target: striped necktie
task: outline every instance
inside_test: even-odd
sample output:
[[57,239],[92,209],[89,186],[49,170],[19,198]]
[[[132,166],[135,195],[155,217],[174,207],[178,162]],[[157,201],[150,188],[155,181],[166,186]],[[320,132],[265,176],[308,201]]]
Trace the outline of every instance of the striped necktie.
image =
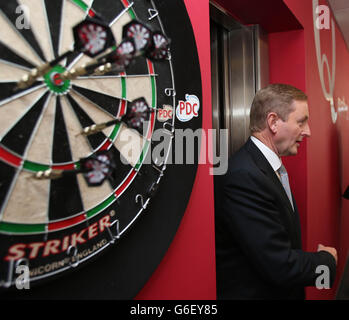
[[293,209],[294,211],[294,208],[292,198],[291,190],[290,188],[288,175],[286,169],[283,164],[282,164],[280,168],[279,167],[278,172],[280,176],[280,180],[282,184],[289,199]]

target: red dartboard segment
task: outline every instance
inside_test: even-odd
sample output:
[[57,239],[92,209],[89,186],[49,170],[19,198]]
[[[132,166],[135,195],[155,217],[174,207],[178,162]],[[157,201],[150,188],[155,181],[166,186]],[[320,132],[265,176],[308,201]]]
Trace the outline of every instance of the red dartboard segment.
[[[155,117],[156,111],[154,110],[155,111],[151,113],[150,122],[150,124],[148,132],[146,139],[149,140],[150,140],[153,132],[153,130],[155,123]],[[148,70],[150,75],[153,77],[155,73],[154,72],[154,67],[152,62],[148,59],[146,59]],[[155,100],[154,93],[153,91],[152,96],[152,108],[156,108],[155,103],[156,103]],[[154,91],[154,88],[152,90]]]
[[126,0],[121,0],[123,4],[126,8],[130,5],[128,1]]
[[75,168],[75,164],[73,163],[69,164],[63,165],[54,165],[53,164],[52,169],[57,170],[74,170]]
[[88,12],[88,15],[91,17],[95,17],[96,14],[95,13],[91,8]]
[[118,118],[124,115],[126,111],[126,109],[127,101],[123,99],[121,101],[121,105],[119,109],[118,115],[117,116]]
[[86,214],[84,212],[83,214],[76,216],[72,218],[66,219],[61,221],[53,222],[48,224],[48,231],[60,230],[61,229],[65,228],[70,227],[79,223],[83,222],[86,218]]
[[150,125],[148,129],[147,137],[146,138],[147,140],[151,140],[152,134],[153,134],[153,130],[155,122],[155,111],[151,113],[150,118]]
[[153,64],[149,59],[145,60],[147,61],[147,64],[149,72],[150,75],[154,75],[154,71]]
[[154,67],[153,63],[148,59],[146,59],[148,69],[151,80],[152,86],[152,99],[151,106],[154,108],[156,108],[156,93],[155,95],[156,87],[155,76]]
[[135,176],[136,176],[137,172],[137,171],[133,169],[131,172],[122,184],[122,185],[117,188],[114,193],[115,193],[116,197],[119,197],[124,191],[132,181]]
[[19,157],[15,155],[14,155],[6,150],[4,148],[0,147],[0,159],[7,163],[16,167],[18,167],[21,165],[22,161],[23,160]]
[[99,151],[104,150],[108,150],[112,145],[112,141],[108,139],[100,148]]

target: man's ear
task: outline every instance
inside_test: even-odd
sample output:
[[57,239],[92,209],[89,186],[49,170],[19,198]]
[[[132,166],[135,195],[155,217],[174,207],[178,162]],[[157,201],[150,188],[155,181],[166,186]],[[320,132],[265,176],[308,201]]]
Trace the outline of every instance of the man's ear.
[[280,119],[276,112],[271,112],[269,113],[268,113],[266,121],[267,121],[267,124],[272,133],[276,134],[278,127],[277,121]]

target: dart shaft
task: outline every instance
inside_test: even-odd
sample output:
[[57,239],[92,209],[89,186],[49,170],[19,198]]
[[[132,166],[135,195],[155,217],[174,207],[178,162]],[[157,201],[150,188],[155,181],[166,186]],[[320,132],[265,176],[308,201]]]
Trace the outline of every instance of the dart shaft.
[[34,83],[39,77],[44,75],[46,73],[53,67],[59,63],[59,62],[72,53],[72,51],[67,51],[67,52],[53,60],[38,67],[32,70],[27,74],[25,74],[17,84],[17,88],[20,89],[25,89]]
[[81,76],[94,74],[99,75],[101,75],[112,70],[112,65],[109,63],[105,64],[104,62],[97,62],[93,62],[88,64],[80,67],[78,68],[74,68],[61,74],[60,78],[63,80],[72,80],[77,78]]
[[103,123],[99,124],[95,124],[88,127],[85,127],[81,133],[81,134],[86,136],[94,134],[101,131],[106,128],[120,122],[120,120],[116,119],[117,120],[113,120]]
[[49,63],[47,63],[45,64],[40,66],[32,70],[27,74],[25,74],[17,84],[17,88],[20,89],[24,89],[28,87],[33,84],[36,80],[38,78],[44,74],[51,69],[51,67]]
[[65,58],[72,54],[74,52],[70,50],[66,52],[50,62],[49,63],[50,66],[53,67]]
[[61,178],[63,174],[63,170],[52,169],[49,169],[44,171],[39,171],[32,177],[38,180],[56,179]]
[[34,174],[33,177],[34,178],[38,180],[52,180],[61,178],[65,176],[71,175],[75,175],[79,173],[83,173],[87,171],[86,170],[78,169],[71,170],[53,169],[49,169],[44,171],[39,171]]

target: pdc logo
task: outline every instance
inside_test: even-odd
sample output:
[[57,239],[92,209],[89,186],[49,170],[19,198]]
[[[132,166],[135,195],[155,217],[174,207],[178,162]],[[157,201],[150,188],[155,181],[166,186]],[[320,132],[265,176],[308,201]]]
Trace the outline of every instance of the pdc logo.
[[189,121],[190,120],[194,117],[198,117],[198,114],[200,106],[200,102],[197,96],[193,95],[186,94],[185,99],[187,100],[185,101],[179,100],[176,110],[176,115],[178,119],[179,120],[183,122]]

